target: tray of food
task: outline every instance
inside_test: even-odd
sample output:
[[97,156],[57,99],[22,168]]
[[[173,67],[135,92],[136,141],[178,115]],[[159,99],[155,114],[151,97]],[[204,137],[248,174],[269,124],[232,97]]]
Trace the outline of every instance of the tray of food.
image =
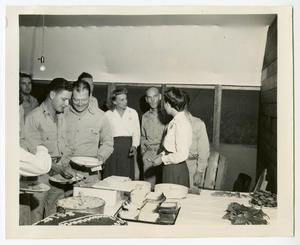
[[158,201],[156,202],[150,199],[146,199],[142,204],[138,205],[134,203],[129,202],[125,202],[117,214],[117,217],[128,221],[135,222],[155,224],[162,225],[174,225],[178,216],[180,209],[180,207],[177,202],[166,202],[164,198],[163,201]]

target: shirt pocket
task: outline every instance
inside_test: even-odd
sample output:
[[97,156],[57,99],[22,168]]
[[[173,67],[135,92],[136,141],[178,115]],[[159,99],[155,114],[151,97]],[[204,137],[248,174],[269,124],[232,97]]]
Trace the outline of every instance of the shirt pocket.
[[51,142],[57,140],[57,131],[53,130],[42,130],[41,133],[41,135],[43,142]]
[[86,137],[87,140],[89,144],[97,145],[98,147],[99,143],[99,129],[97,128],[92,127],[88,127],[88,128],[85,129],[87,130],[83,130],[84,134],[83,136],[82,134],[82,137]]

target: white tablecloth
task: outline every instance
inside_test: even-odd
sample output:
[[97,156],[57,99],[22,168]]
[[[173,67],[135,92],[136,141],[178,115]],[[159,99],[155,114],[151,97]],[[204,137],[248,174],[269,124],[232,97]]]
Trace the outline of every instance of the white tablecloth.
[[[250,206],[249,202],[250,198],[242,197],[216,196],[211,195],[214,191],[205,190],[201,190],[200,195],[188,194],[186,198],[177,200],[180,204],[181,208],[179,213],[175,224],[176,226],[185,225],[215,225],[220,226],[224,225],[226,226],[231,225],[230,221],[222,218],[226,213],[226,210],[229,204],[233,202]],[[277,208],[263,208],[263,210],[269,217],[268,222],[272,224],[272,220],[275,220],[277,215]],[[129,222],[129,226],[136,225],[153,225],[135,222]]]

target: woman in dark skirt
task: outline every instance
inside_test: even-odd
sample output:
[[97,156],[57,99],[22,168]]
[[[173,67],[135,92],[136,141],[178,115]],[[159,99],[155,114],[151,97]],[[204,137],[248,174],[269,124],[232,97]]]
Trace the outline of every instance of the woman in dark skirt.
[[162,183],[170,183],[184,185],[188,187],[190,186],[189,179],[189,174],[187,166],[185,160],[187,160],[189,153],[189,149],[191,145],[192,141],[192,128],[190,123],[186,116],[184,111],[186,103],[186,98],[184,93],[179,89],[175,88],[171,88],[165,92],[164,97],[164,107],[166,112],[173,117],[173,118],[168,125],[166,134],[163,143],[164,151],[152,160],[154,165],[155,166],[163,164],[163,170]]
[[112,129],[112,133],[114,138],[114,150],[111,156],[106,162],[103,173],[103,178],[108,177],[112,175],[130,177],[128,178],[134,179],[135,171],[135,164],[134,157],[136,154],[136,150],[140,143],[140,125],[138,116],[137,112],[133,109],[127,106],[127,90],[124,88],[120,88],[114,90],[111,97],[112,109],[106,112],[106,116],[110,123]]

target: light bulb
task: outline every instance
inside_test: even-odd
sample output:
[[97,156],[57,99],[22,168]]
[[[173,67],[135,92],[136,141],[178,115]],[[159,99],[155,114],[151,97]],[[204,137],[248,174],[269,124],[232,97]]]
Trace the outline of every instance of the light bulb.
[[38,59],[41,63],[40,67],[40,71],[45,71],[46,69],[46,67],[44,63],[45,63],[45,59],[44,56],[42,56],[39,58]]
[[40,71],[45,71],[46,69],[46,67],[43,63],[40,67]]

